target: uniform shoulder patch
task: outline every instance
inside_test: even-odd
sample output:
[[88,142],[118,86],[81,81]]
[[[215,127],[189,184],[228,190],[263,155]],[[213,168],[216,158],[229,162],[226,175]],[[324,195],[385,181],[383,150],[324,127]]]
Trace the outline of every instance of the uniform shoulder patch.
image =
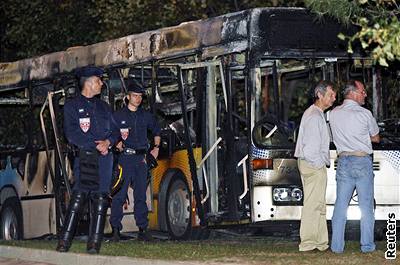
[[81,130],[85,133],[90,129],[90,118],[88,117],[86,118],[80,118],[79,121],[80,126]]

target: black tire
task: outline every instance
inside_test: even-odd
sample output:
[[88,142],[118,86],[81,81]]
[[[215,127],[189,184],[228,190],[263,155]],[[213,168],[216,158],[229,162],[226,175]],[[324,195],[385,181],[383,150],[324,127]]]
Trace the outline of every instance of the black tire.
[[22,239],[23,234],[22,217],[22,212],[20,204],[17,198],[13,197],[6,200],[3,204],[1,209],[0,218],[1,231],[0,234],[2,240],[18,240]]
[[166,208],[165,206],[166,214],[166,221],[168,232],[171,238],[177,240],[188,239],[191,233],[191,201],[190,192],[187,184],[185,180],[179,175],[175,175],[172,179],[168,186],[166,197]]
[[210,234],[210,230],[206,228],[196,227],[192,227],[192,221],[191,212],[192,206],[191,201],[191,194],[186,181],[179,173],[174,175],[174,176],[170,182],[168,188],[166,195],[165,207],[166,213],[166,221],[168,232],[171,238],[175,240],[199,240],[208,239]]

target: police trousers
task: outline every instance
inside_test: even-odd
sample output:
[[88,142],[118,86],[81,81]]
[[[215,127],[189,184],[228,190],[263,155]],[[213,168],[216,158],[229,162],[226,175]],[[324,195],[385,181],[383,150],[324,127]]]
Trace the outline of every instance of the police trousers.
[[148,173],[148,168],[145,159],[145,155],[130,155],[120,154],[119,162],[122,172],[122,177],[124,182],[120,190],[112,197],[110,224],[114,229],[122,230],[123,206],[127,198],[127,191],[130,185],[132,186],[134,198],[134,215],[136,224],[139,228],[146,229],[148,225],[148,208],[146,202],[147,179]]

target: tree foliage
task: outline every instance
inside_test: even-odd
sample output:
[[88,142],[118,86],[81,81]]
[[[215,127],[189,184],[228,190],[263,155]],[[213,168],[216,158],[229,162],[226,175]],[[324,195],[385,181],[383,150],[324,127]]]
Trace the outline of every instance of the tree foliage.
[[361,43],[362,48],[370,52],[375,62],[383,66],[388,66],[388,61],[400,60],[400,24],[399,20],[400,14],[400,10],[399,6],[395,0],[305,0],[306,6],[310,8],[319,15],[329,15],[346,24],[352,23],[358,26],[360,30],[352,36],[346,36],[343,34],[339,34],[339,38],[348,40],[348,52],[353,53],[352,45],[357,41]]
[[201,19],[250,8],[265,6],[303,6],[303,0],[273,0],[269,1],[261,0],[140,0],[32,0],[28,1],[20,0],[1,0],[0,5],[0,61],[11,61],[66,49],[72,46],[85,45],[168,26],[176,25],[185,21]]
[[382,65],[386,66],[388,61],[399,60],[400,56],[400,24],[399,19],[400,9],[395,0],[274,0],[267,1],[263,0],[126,0],[33,0],[29,1],[17,0],[1,0],[0,5],[0,61],[10,61],[62,50],[72,46],[85,45],[168,26],[175,25],[185,21],[201,19],[250,8],[273,6],[303,6],[304,4],[318,14],[332,16],[344,23],[352,23],[357,25],[361,28],[354,36],[338,35],[343,39],[347,39],[349,43],[348,50],[352,53],[352,46],[355,41],[359,41],[364,49],[370,52],[375,61]]
[[80,45],[84,45],[95,42],[99,40],[96,33],[99,28],[95,17],[88,12],[93,4],[89,1],[81,0],[51,1],[31,0],[32,1],[16,0],[2,0],[0,3],[0,8],[5,14],[1,16],[0,21],[2,26],[1,47],[1,60],[14,59],[43,54],[48,52],[61,50],[71,46]]

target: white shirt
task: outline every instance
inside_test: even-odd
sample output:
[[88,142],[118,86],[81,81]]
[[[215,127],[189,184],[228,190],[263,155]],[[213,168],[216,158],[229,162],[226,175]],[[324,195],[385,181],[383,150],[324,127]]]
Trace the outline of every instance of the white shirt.
[[330,165],[329,147],[330,141],[328,129],[323,111],[320,108],[313,104],[305,111],[302,117],[299,130],[299,133],[294,156],[306,160],[312,167],[319,168]]
[[343,151],[350,152],[358,151],[370,154],[373,152],[370,136],[376,136],[379,132],[379,128],[375,119],[370,111],[359,105],[356,101],[349,99],[345,99],[342,105],[339,106],[332,110],[330,116],[330,123],[334,142],[336,146],[338,153],[345,152]]

